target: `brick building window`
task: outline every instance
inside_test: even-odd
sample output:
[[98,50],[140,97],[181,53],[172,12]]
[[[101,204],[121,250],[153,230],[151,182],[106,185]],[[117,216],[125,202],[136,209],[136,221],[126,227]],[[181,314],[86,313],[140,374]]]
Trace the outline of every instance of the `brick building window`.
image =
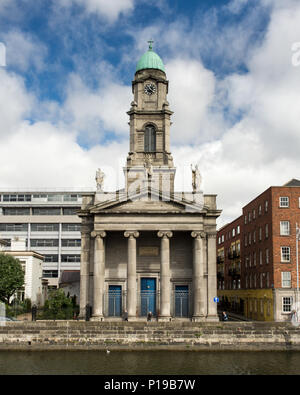
[[269,236],[269,231],[268,224],[266,224],[265,227],[265,238],[268,238]]
[[269,249],[266,249],[265,252],[265,263],[268,264],[269,262]]
[[268,201],[265,201],[265,211],[267,214],[268,210]]
[[285,236],[291,235],[290,234],[290,222],[288,221],[280,221],[280,235]]
[[258,211],[259,217],[262,213],[262,209],[261,205],[259,205]]
[[289,197],[280,197],[279,200],[279,207],[289,207]]
[[282,300],[282,311],[285,312],[291,312],[292,302],[292,297],[283,297]]
[[290,262],[290,247],[283,246],[282,248],[281,246],[281,262]]
[[290,288],[291,286],[291,272],[283,272],[281,273],[282,281],[282,287],[285,288]]
[[263,261],[262,251],[260,249],[259,254],[259,264],[262,265]]

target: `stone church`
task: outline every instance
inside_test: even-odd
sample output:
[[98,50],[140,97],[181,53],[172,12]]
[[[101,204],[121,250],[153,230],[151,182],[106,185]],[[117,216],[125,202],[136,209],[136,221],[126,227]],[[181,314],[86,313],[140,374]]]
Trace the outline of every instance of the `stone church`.
[[169,84],[161,58],[154,52],[150,41],[148,50],[138,61],[132,86],[133,100],[129,111],[130,139],[127,161],[124,167],[125,188],[112,193],[103,191],[103,172],[99,168],[96,175],[97,191],[83,196],[83,202],[79,215],[82,220],[82,239],[80,281],[80,310],[83,318],[87,304],[91,306],[92,320],[121,320],[124,313],[128,314],[128,321],[145,320],[149,312],[159,321],[186,319],[197,321],[218,321],[217,308],[214,298],[217,294],[216,283],[216,220],[221,211],[216,208],[216,195],[206,195],[200,190],[201,178],[198,168],[192,166],[192,181],[193,192],[174,192],[174,181],[176,170],[170,150],[171,120],[172,113],[167,98]]

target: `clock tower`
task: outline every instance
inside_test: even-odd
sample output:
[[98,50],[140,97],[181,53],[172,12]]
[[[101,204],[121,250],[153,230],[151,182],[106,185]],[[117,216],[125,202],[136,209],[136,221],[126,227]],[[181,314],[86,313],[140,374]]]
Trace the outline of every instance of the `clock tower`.
[[140,59],[137,65],[134,79],[132,83],[133,100],[128,114],[130,118],[130,148],[127,160],[127,164],[124,169],[126,180],[126,189],[128,194],[133,194],[137,193],[146,186],[148,186],[168,196],[174,192],[174,185],[175,169],[173,163],[173,159],[170,150],[170,127],[171,123],[170,118],[173,113],[169,108],[169,104],[167,100],[168,86],[164,65],[160,57],[153,51],[152,46],[153,41],[149,41],[149,49]]

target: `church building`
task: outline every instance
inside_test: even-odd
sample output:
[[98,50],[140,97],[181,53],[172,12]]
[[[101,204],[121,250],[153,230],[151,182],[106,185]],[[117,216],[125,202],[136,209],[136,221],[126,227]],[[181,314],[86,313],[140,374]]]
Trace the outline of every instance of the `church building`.
[[121,320],[124,313],[128,314],[128,321],[145,320],[149,312],[159,321],[168,321],[182,319],[197,321],[218,321],[217,304],[214,300],[217,294],[216,259],[216,220],[221,212],[216,205],[216,195],[205,195],[201,190],[201,177],[197,166],[192,168],[192,192],[174,192],[174,181],[176,170],[170,150],[171,120],[172,113],[167,98],[169,84],[162,59],[152,50],[152,41],[149,41],[149,49],[138,61],[132,85],[133,99],[128,113],[130,129],[129,138],[129,151],[124,169],[125,188],[112,193],[103,191],[103,172],[99,168],[96,175],[97,191],[83,195],[82,205],[79,214],[82,221],[81,233],[82,237],[80,279],[80,305],[81,317],[85,316],[86,306],[91,306],[92,320]]

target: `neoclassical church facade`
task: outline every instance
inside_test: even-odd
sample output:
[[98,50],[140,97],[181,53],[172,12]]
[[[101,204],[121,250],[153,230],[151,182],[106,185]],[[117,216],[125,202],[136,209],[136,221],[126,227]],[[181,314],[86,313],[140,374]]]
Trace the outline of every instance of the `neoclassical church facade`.
[[176,170],[170,150],[170,129],[172,112],[167,101],[168,85],[164,65],[160,57],[154,52],[150,41],[149,49],[139,60],[132,85],[133,99],[128,113],[130,122],[130,146],[126,164],[124,168],[125,188],[112,193],[103,191],[103,174],[99,168],[97,175],[97,191],[83,196],[83,202],[79,215],[82,220],[82,239],[80,281],[80,304],[81,316],[84,316],[87,305],[91,306],[92,320],[113,320],[122,319],[123,314],[127,311],[129,321],[144,320],[149,312],[159,320],[188,319],[195,321],[218,321],[217,306],[214,300],[217,294],[216,283],[216,219],[221,214],[216,205],[216,195],[205,195],[200,189],[200,175],[197,168],[192,169],[193,181],[193,193],[174,192],[174,181]]

